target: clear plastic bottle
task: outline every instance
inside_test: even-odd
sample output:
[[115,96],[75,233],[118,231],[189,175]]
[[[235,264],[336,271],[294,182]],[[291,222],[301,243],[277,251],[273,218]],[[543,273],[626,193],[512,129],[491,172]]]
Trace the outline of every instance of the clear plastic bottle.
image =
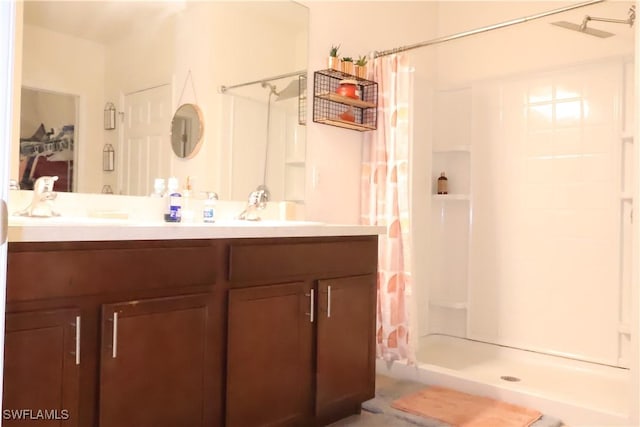
[[154,181],[154,189],[153,193],[151,193],[150,197],[164,197],[165,193],[165,180],[162,178],[156,178]]
[[165,213],[164,218],[166,222],[181,222],[182,196],[178,190],[179,186],[177,178],[171,177],[168,181],[167,211]]
[[182,222],[192,222],[194,218],[194,213],[191,206],[192,181],[190,176],[187,176],[185,186],[182,193],[182,207],[181,212]]
[[217,193],[213,192],[206,192],[206,197],[204,202],[203,213],[203,223],[215,223],[215,207],[217,203],[218,197]]

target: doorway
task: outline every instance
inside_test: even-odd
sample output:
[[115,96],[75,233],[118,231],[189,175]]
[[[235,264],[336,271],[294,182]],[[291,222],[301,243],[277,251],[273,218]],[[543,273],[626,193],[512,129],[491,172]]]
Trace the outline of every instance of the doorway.
[[42,176],[59,176],[55,186],[55,191],[70,192],[75,191],[76,185],[74,177],[74,164],[76,156],[75,147],[78,97],[73,95],[23,87],[21,91],[21,106],[20,125],[19,176],[21,189],[32,190],[35,180]]
[[172,152],[169,134],[172,115],[171,110],[171,86],[169,84],[142,90],[125,95],[124,102],[125,120],[121,161],[120,192],[129,195],[146,196],[151,193],[154,178],[161,177],[169,177],[171,169],[171,156]]

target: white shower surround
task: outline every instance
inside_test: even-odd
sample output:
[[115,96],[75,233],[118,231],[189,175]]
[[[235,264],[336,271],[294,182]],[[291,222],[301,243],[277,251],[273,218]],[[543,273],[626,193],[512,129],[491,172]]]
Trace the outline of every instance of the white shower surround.
[[[464,88],[436,92],[432,179],[445,169],[451,182],[449,196],[432,196],[428,304],[428,334],[445,334],[514,347],[510,349],[463,339],[430,336],[419,339],[416,367],[381,367],[381,371],[535,407],[572,425],[628,425],[631,372],[610,366],[630,367],[631,361],[631,207],[633,187],[633,82],[633,58],[619,57],[550,70],[475,82]],[[505,385],[497,373],[518,376],[523,369],[530,376],[527,382]],[[565,356],[581,360],[564,359],[546,355]],[[574,393],[584,389],[593,389],[592,393]]]
[[[429,332],[438,332],[579,358],[612,365],[628,365],[628,350],[630,265],[619,260],[631,250],[622,238],[630,228],[630,198],[631,174],[623,168],[631,156],[624,120],[625,76],[632,69],[624,59],[616,59],[545,72],[475,83],[466,88],[436,93],[436,132],[433,176],[446,167],[454,194],[465,200],[434,197],[432,214],[430,302],[431,307]],[[458,141],[469,141],[469,151],[456,149]],[[451,137],[446,131],[456,126],[460,129]],[[442,151],[453,146],[452,152]]]
[[[416,99],[416,117],[429,117],[429,126],[416,126],[415,141],[432,147],[413,164],[430,171],[426,187],[413,177],[414,217],[427,218],[428,233],[415,232],[416,250],[429,257],[417,263],[415,281],[414,298],[419,336],[440,332],[613,365],[630,366],[631,370],[612,369],[618,379],[628,373],[619,386],[630,403],[621,413],[609,414],[604,405],[571,411],[581,402],[565,402],[553,396],[558,385],[551,376],[547,385],[532,393],[544,403],[538,408],[563,417],[571,425],[595,425],[596,417],[589,422],[589,410],[605,413],[601,420],[619,425],[634,425],[638,419],[638,378],[637,344],[629,339],[637,330],[637,257],[637,226],[630,223],[631,206],[637,206],[636,169],[638,152],[632,140],[637,130],[633,118],[635,100],[634,38],[632,29],[613,27],[615,46],[575,32],[561,39],[556,31],[547,29],[548,21],[516,27],[414,52],[417,76],[426,78],[415,85],[423,89],[424,99]],[[449,34],[541,10],[541,2],[503,2],[499,6],[486,2],[442,2],[438,8],[439,35]],[[380,371],[519,402],[518,394],[502,393],[506,386],[477,378],[468,381],[466,372],[422,361],[417,338],[418,368],[378,363]],[[560,15],[565,20],[579,20],[585,12],[599,17],[625,13],[631,2],[593,6],[577,13]],[[434,181],[443,167],[451,171],[450,186],[455,197],[430,196]],[[546,193],[526,181],[527,168],[551,173],[546,188],[563,190]],[[557,108],[556,123],[546,124],[541,113]],[[553,138],[540,138],[546,132],[565,144],[565,148],[552,147]],[[562,248],[574,255],[566,265],[561,262]],[[579,370],[582,362],[568,362],[568,372]],[[546,225],[553,244],[540,238]],[[536,98],[538,88],[547,92],[547,98]],[[423,63],[431,63],[432,70],[420,70]],[[495,133],[502,126],[511,127],[506,133]],[[503,228],[488,226],[493,218]],[[579,82],[580,91],[567,96]],[[552,9],[556,3],[545,3],[543,9]],[[581,108],[577,117],[572,114],[574,106]],[[551,268],[559,274],[545,278]],[[505,362],[498,358],[494,360],[498,368]],[[513,355],[530,353],[513,350]],[[556,150],[545,154],[544,147]]]

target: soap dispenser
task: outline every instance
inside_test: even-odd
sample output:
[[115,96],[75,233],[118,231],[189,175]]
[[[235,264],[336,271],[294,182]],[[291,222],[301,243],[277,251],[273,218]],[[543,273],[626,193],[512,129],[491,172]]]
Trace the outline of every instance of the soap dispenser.
[[182,197],[178,190],[179,188],[178,181],[176,177],[172,177],[168,179],[168,189],[167,206],[167,210],[164,217],[166,222],[181,222]]

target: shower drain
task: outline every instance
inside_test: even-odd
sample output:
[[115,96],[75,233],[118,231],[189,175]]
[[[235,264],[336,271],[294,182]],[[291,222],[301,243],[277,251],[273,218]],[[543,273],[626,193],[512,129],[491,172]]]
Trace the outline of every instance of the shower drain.
[[511,382],[519,382],[520,380],[520,378],[513,376],[506,375],[504,376],[499,377],[503,380]]

